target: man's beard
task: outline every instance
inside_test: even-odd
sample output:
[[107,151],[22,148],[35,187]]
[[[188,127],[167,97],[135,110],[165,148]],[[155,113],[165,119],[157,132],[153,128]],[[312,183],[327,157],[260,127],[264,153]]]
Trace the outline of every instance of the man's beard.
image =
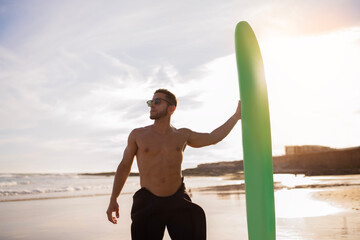
[[168,112],[168,108],[165,108],[163,111],[159,112],[158,112],[153,115],[150,114],[150,119],[155,120],[160,118],[166,116]]

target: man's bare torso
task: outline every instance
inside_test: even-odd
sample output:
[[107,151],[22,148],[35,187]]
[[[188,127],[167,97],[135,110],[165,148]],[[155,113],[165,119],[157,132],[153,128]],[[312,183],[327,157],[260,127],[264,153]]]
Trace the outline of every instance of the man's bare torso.
[[159,133],[154,130],[152,125],[147,127],[135,129],[136,142],[137,148],[136,157],[140,175],[140,181],[141,187],[144,187],[157,196],[169,196],[175,193],[182,183],[181,166],[183,158],[183,153],[185,149],[190,132],[188,129],[176,129],[172,127],[164,134]]

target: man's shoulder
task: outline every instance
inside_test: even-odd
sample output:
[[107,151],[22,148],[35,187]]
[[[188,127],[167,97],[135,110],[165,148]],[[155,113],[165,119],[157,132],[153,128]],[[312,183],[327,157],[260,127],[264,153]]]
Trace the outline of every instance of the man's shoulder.
[[180,128],[175,130],[178,131],[176,132],[183,134],[189,134],[193,131],[187,128]]
[[133,129],[130,134],[130,135],[134,135],[143,134],[149,131],[150,130],[150,126],[144,126],[146,127],[141,127]]

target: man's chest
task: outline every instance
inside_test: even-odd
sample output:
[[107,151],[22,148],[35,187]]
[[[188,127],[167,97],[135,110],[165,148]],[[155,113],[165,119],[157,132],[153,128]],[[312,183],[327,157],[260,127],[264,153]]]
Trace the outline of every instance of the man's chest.
[[142,136],[138,139],[137,138],[138,151],[141,153],[155,155],[162,153],[170,154],[173,153],[178,153],[182,152],[185,148],[187,139],[186,138],[186,137],[180,134],[174,134],[163,136],[155,134],[150,134]]

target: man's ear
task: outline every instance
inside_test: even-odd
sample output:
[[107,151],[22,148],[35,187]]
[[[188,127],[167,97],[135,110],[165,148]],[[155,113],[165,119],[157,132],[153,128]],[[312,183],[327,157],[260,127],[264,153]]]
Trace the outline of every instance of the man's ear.
[[169,106],[171,107],[171,112],[174,112],[176,108],[174,105]]

